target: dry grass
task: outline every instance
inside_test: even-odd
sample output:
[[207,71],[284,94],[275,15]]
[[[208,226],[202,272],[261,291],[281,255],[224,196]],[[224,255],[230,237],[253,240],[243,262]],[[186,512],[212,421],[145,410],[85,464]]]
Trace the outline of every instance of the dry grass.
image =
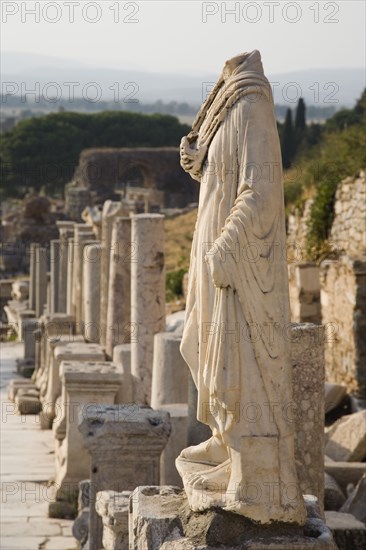
[[165,262],[166,272],[174,271],[183,268],[188,271],[192,239],[197,215],[197,208],[189,212],[173,218],[165,220]]

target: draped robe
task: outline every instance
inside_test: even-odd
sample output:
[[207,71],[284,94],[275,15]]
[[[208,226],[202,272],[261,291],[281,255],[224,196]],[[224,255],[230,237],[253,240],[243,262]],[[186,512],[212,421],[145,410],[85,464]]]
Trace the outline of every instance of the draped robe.
[[[223,436],[232,434],[235,438],[277,435],[278,441],[276,448],[280,484],[297,484],[294,456],[294,427],[291,412],[292,389],[287,336],[290,321],[286,253],[285,224],[281,155],[271,90],[264,76],[259,52],[254,51],[240,67],[241,78],[249,77],[249,83],[228,108],[220,109],[220,120],[206,144],[206,151],[199,151],[203,128],[214,102],[206,110],[194,139],[190,140],[188,148],[196,148],[198,161],[190,174],[201,183],[197,220],[192,244],[185,324],[181,347],[181,352],[189,366],[198,391],[197,418]],[[282,495],[281,505],[286,508],[289,501]]]

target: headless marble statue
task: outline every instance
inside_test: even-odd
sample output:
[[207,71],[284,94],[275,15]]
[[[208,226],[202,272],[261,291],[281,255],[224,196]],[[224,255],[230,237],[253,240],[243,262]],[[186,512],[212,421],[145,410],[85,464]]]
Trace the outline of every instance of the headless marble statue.
[[198,113],[190,133],[181,140],[181,166],[201,184],[197,221],[192,245],[185,325],[181,348],[181,352],[191,370],[198,392],[198,419],[211,427],[213,435],[208,441],[183,450],[176,462],[191,507],[195,512],[218,506],[261,523],[276,521],[305,524],[306,513],[296,474],[294,454],[294,427],[292,415],[292,388],[286,329],[290,322],[285,239],[285,225],[281,155],[270,85],[263,72],[260,54],[257,50],[237,56],[226,62],[222,75]]

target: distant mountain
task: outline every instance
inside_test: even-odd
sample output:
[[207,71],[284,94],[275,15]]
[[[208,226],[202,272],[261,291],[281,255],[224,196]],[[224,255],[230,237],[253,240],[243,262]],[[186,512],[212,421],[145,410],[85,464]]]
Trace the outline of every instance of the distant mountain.
[[[71,96],[71,86],[64,83],[74,82],[74,96],[92,100],[101,94],[100,100],[110,101],[118,97],[125,101],[137,100],[146,103],[159,100],[184,102],[199,105],[217,80],[217,76],[211,74],[198,76],[149,72],[88,66],[77,61],[19,52],[4,52],[1,57],[1,78],[3,83],[10,82],[18,86],[18,96],[22,89],[34,89],[35,83],[39,83],[39,89],[51,99],[58,93],[66,100]],[[292,106],[297,103],[298,97],[302,96],[308,105],[331,106],[353,106],[365,86],[365,77],[363,68],[326,68],[294,71],[286,73],[269,75],[269,80],[273,84],[275,103]],[[49,85],[51,82],[57,83],[57,87]]]

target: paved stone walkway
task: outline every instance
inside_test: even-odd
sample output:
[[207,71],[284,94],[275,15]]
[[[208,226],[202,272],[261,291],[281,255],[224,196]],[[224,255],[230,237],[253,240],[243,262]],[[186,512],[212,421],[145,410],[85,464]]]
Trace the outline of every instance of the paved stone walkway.
[[15,360],[22,354],[22,343],[0,343],[0,389],[1,406],[0,429],[1,433],[0,464],[1,500],[0,513],[0,550],[73,550],[77,548],[77,544],[71,533],[72,520],[48,519],[48,506],[51,494],[47,484],[54,474],[54,444],[51,430],[40,430],[38,416],[33,415],[21,416],[14,413],[14,404],[7,400],[7,385],[10,379],[18,377],[15,371]]

